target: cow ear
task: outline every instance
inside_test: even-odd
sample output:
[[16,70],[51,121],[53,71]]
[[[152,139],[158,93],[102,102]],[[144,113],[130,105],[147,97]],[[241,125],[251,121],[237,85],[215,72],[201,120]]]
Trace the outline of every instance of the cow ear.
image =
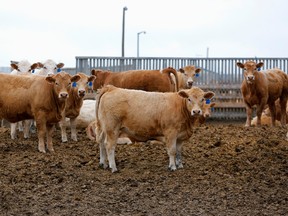
[[184,73],[185,72],[183,68],[181,68],[178,70],[182,73]]
[[95,75],[93,76],[97,77],[97,74],[103,72],[102,70],[98,69],[92,69],[91,71],[91,75]]
[[241,68],[244,68],[244,64],[240,62],[237,62],[236,65]]
[[258,68],[260,68],[265,64],[262,62],[259,63],[255,66]]
[[210,104],[210,107],[213,107],[217,104],[214,102]]
[[186,92],[181,90],[181,91],[178,92],[178,96],[179,95],[184,98],[188,98],[189,96]]
[[206,99],[210,99],[215,96],[215,93],[210,91],[206,92],[205,91],[204,98]]
[[88,78],[88,82],[92,82],[97,78],[93,75],[92,75]]
[[73,77],[72,76],[70,80],[72,81],[70,82],[76,82],[80,80],[82,78],[77,74],[75,75]]
[[48,76],[44,79],[50,84],[51,84],[55,83],[56,79],[51,76]]
[[44,66],[45,65],[40,62],[36,63],[38,64],[38,68],[43,68]]
[[31,70],[33,70],[37,68],[38,67],[38,63],[35,63],[31,65]]
[[57,68],[61,68],[64,67],[64,63],[59,63],[58,65],[57,63]]
[[200,73],[202,70],[203,69],[197,68],[195,71],[196,73]]
[[18,68],[17,64],[12,63],[10,64],[12,68],[18,70]]

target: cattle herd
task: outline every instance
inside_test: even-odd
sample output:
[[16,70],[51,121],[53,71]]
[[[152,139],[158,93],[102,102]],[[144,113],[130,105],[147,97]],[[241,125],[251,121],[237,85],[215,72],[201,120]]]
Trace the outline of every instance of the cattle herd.
[[[29,139],[31,128],[36,127],[38,138],[38,150],[44,153],[54,151],[52,137],[56,126],[60,127],[62,142],[68,142],[66,131],[67,126],[71,126],[71,139],[77,142],[77,135],[76,128],[86,128],[87,136],[99,145],[100,157],[100,165],[104,168],[110,168],[113,173],[117,171],[115,160],[115,148],[118,143],[131,143],[135,141],[148,142],[161,142],[165,144],[169,158],[168,170],[175,170],[183,167],[181,155],[182,144],[192,136],[192,127],[196,127],[204,123],[211,113],[211,108],[216,105],[210,101],[216,95],[210,91],[204,91],[200,88],[193,85],[194,80],[202,70],[192,65],[186,66],[177,70],[171,67],[158,70],[132,70],[116,73],[94,68],[89,76],[81,72],[72,75],[62,70],[64,63],[56,63],[52,60],[31,64],[25,60],[10,65],[13,70],[10,74],[0,72],[0,84],[2,88],[0,92],[0,119],[10,122],[11,132],[11,139],[17,139],[17,133],[23,131],[24,138]],[[238,62],[237,66],[244,70],[241,91],[246,108],[247,118],[245,126],[268,124],[285,126],[288,120],[286,107],[288,96],[288,77],[285,72],[277,68],[261,71],[262,62],[248,61],[244,63]],[[95,99],[85,99],[86,92],[94,90]],[[252,120],[252,109],[256,106],[256,117]]]

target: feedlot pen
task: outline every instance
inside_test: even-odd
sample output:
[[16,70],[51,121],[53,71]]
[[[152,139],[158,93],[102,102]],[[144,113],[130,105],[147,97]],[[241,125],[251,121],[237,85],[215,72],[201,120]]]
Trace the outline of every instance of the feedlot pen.
[[198,68],[202,69],[200,76],[196,78],[194,85],[199,87],[206,91],[210,90],[214,92],[216,96],[211,100],[217,104],[212,111],[212,115],[211,119],[220,120],[237,120],[246,118],[246,110],[243,101],[240,88],[243,78],[243,70],[237,67],[235,63],[251,60],[264,63],[262,70],[275,68],[279,68],[287,73],[288,69],[288,58],[163,58],[151,57],[147,58],[143,57],[138,58],[134,57],[90,57],[82,56],[80,57],[76,57],[76,72],[83,72],[89,75],[92,69],[98,68],[96,69],[110,70],[114,72],[117,72],[129,70],[159,70],[168,67],[172,67],[177,70],[188,65],[194,65]]

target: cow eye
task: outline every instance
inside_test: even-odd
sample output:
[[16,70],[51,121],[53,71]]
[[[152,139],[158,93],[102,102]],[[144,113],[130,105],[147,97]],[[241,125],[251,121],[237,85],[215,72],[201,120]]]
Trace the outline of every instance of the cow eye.
[[47,67],[45,66],[42,68],[47,69]]
[[55,85],[58,86],[60,84],[57,82],[55,82]]

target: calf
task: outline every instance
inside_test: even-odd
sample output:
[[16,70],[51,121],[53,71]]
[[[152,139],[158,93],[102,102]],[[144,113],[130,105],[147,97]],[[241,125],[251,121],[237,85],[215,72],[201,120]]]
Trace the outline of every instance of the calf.
[[95,78],[95,76],[90,76],[90,77],[83,73],[77,73],[80,77],[80,79],[72,84],[72,88],[69,89],[69,99],[68,97],[63,117],[63,118],[59,123],[61,130],[62,143],[63,142],[67,142],[66,124],[65,121],[66,121],[65,117],[70,119],[71,135],[71,139],[75,141],[77,141],[76,125],[77,125],[76,118],[79,116],[81,107],[82,107],[84,97],[88,91],[88,88],[92,88],[92,83]]
[[[174,78],[171,77],[171,75],[175,77],[176,86],[178,86],[178,79],[176,70],[170,67],[160,70],[134,70],[119,72],[114,72],[97,70],[93,69],[91,72],[92,75],[95,75],[96,79],[93,83],[93,90],[99,89],[105,85],[109,84],[117,87],[129,89],[135,89],[147,91],[162,92],[174,92],[175,88]],[[178,91],[178,88],[175,90]]]
[[276,114],[275,102],[278,98],[280,99],[281,113],[281,124],[282,126],[286,124],[286,107],[288,96],[288,77],[286,73],[279,69],[272,69],[265,71],[258,71],[262,67],[264,63],[256,63],[253,61],[248,61],[244,63],[238,62],[237,66],[244,69],[244,79],[241,86],[241,90],[243,98],[246,108],[246,113],[247,117],[245,126],[251,126],[251,122],[252,110],[253,106],[256,105],[257,122],[257,126],[261,126],[261,115],[264,108],[267,103],[271,113],[272,125],[275,126]]
[[182,90],[178,92],[170,93],[148,92],[136,90],[123,89],[108,85],[102,89],[96,98],[96,118],[97,124],[96,131],[97,137],[96,139],[100,147],[100,164],[107,168],[106,160],[108,155],[109,166],[113,172],[117,171],[115,160],[115,150],[116,144],[119,134],[123,132],[137,141],[143,141],[154,140],[165,141],[169,157],[169,170],[176,170],[176,165],[179,169],[183,167],[181,160],[181,150],[183,141],[189,139],[192,134],[192,130],[194,117],[202,114],[202,109],[203,101],[214,96],[214,92],[205,92],[199,88],[195,87],[188,90]]
[[62,117],[62,113],[65,109],[66,101],[69,96],[68,92],[72,82],[76,82],[80,79],[79,75],[72,76],[65,72],[60,73],[47,77],[35,75],[36,76],[22,76],[6,74],[0,74],[0,87],[6,91],[0,91],[0,118],[3,118],[13,123],[27,119],[35,119],[38,133],[38,151],[45,153],[46,151],[44,140],[45,135],[47,132],[47,148],[50,152],[54,152],[52,141],[52,136],[54,125],[60,121]]

